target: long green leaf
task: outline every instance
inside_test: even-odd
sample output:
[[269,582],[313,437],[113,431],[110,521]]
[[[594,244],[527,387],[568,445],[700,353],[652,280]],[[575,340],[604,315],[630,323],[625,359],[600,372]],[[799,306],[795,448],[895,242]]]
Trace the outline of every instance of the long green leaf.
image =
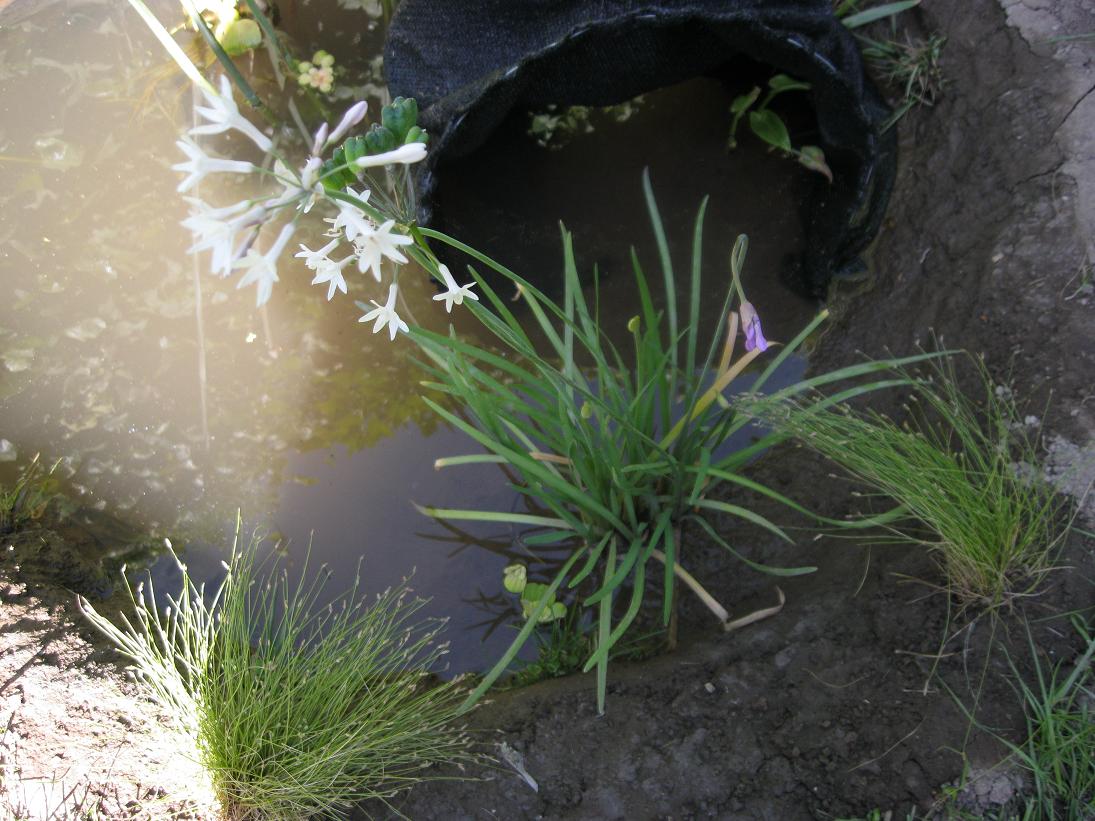
[[479,521],[500,522],[559,528],[568,528],[568,523],[561,519],[505,512],[439,508],[415,504],[416,509],[421,513],[434,518]]
[[714,541],[752,569],[771,575],[786,577],[790,577],[809,574],[818,570],[813,566],[809,566],[790,568],[783,568],[766,565],[755,562],[742,555],[717,534],[714,529],[703,517],[696,515],[690,515],[688,519],[700,525]]
[[[605,533],[591,552],[584,566],[569,582],[569,585],[572,589],[582,582],[592,571],[608,543],[615,538],[612,533]],[[615,551],[613,547],[612,555],[615,556]]]
[[702,262],[703,229],[706,210],[710,198],[705,196],[702,201],[695,220],[693,234],[688,336],[685,363],[690,375],[696,364],[695,360],[699,330]]
[[584,665],[583,672],[587,672],[595,665],[601,663],[601,659],[606,659],[610,650],[631,625],[638,613],[644,596],[645,578],[645,567],[657,543],[652,537],[648,542],[635,566],[632,581],[632,596],[627,611],[612,631],[607,642],[600,644]]
[[[591,606],[597,603],[610,594],[622,584],[642,552],[642,546],[634,541],[629,547],[628,552],[623,561],[609,580],[599,589],[584,600],[583,606]],[[651,540],[656,543],[660,540],[670,520],[670,511],[664,511],[659,517],[658,522]]]
[[867,25],[871,22],[898,14],[919,5],[920,0],[900,0],[896,2],[891,2],[850,15],[842,19],[842,23],[849,29],[853,29]]
[[[601,601],[598,610],[598,632],[597,647],[607,645],[610,639],[611,619],[613,600],[611,595]],[[607,674],[608,654],[606,653],[597,660],[597,707],[599,715],[603,715],[605,710],[607,683]],[[605,568],[605,579],[614,574],[616,554],[615,538],[610,543]]]
[[765,529],[789,543],[794,542],[783,530],[763,516],[746,508],[730,503],[700,498],[694,501],[694,505],[701,508],[729,514],[753,523]]
[[858,529],[884,525],[908,515],[908,511],[902,506],[866,519],[844,520],[826,517],[812,511],[789,498],[766,486],[738,474],[715,468],[707,468],[704,474],[739,485],[781,503],[795,511],[822,523],[850,529]]
[[471,454],[459,456],[437,458],[434,463],[435,469],[471,464],[494,463],[494,464],[505,463],[505,458],[494,454]]

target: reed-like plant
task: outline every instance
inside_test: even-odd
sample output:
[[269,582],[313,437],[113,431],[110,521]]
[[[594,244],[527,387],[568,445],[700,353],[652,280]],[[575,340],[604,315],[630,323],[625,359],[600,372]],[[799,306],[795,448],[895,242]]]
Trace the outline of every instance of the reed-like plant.
[[766,422],[834,461],[876,493],[896,501],[906,513],[888,525],[897,542],[928,545],[938,558],[949,589],[963,602],[995,607],[1018,595],[1030,593],[1053,567],[1057,551],[1068,531],[1067,502],[1042,476],[1036,446],[1035,425],[1020,413],[1009,390],[995,387],[981,359],[969,357],[984,389],[979,401],[960,389],[953,359],[936,359],[927,378],[918,379],[907,373],[913,389],[910,420],[902,425],[874,411],[858,412],[846,406],[823,407],[798,401],[754,404],[753,408]]
[[275,564],[264,568],[256,563],[256,544],[233,552],[225,581],[207,602],[204,589],[195,586],[182,563],[183,586],[179,595],[159,602],[151,585],[126,586],[135,612],[133,620],[122,614],[120,628],[100,614],[84,599],[77,599],[83,613],[131,662],[130,668],[147,693],[176,719],[209,775],[227,818],[275,818],[338,817],[355,803],[369,798],[383,801],[416,782],[445,776],[431,766],[473,760],[469,737],[453,722],[464,690],[457,682],[430,683],[429,673],[444,649],[436,641],[440,624],[417,618],[424,601],[410,596],[405,587],[392,588],[369,602],[359,591],[359,578],[348,593],[321,607],[326,571],[293,584]]
[[[728,613],[684,568],[681,526],[693,524],[750,568],[782,577],[810,573],[814,567],[778,567],[761,563],[724,539],[705,518],[712,513],[733,515],[789,543],[793,540],[771,520],[725,497],[750,490],[803,512],[797,503],[741,474],[744,466],[787,434],[775,431],[732,453],[723,453],[725,440],[749,422],[724,395],[766,349],[754,308],[744,299],[740,278],[748,243],[739,236],[730,259],[733,284],[726,294],[718,328],[700,329],[701,261],[705,200],[695,220],[686,304],[678,306],[678,287],[666,237],[647,176],[643,186],[660,257],[665,307],[659,311],[637,257],[632,253],[635,283],[643,309],[628,325],[632,348],[626,355],[617,350],[602,331],[596,302],[590,307],[577,273],[570,233],[562,229],[565,287],[562,306],[501,264],[435,230],[415,229],[418,261],[431,270],[438,268],[427,241],[440,241],[467,254],[518,287],[547,350],[540,350],[505,302],[472,267],[485,303],[469,306],[497,345],[484,348],[455,336],[414,329],[411,336],[428,356],[429,386],[451,402],[426,400],[438,414],[483,446],[489,453],[438,459],[438,467],[487,462],[506,464],[520,477],[515,488],[548,514],[424,508],[425,513],[441,518],[503,522],[545,530],[523,541],[532,545],[575,544],[540,603],[555,599],[561,588],[593,587],[579,602],[596,610],[596,644],[583,669],[597,669],[597,705],[603,711],[609,654],[638,616],[653,567],[660,567],[663,622],[670,622],[677,579],[693,589],[725,626],[732,624]],[[890,363],[870,362],[811,378],[776,393],[785,398],[810,389],[887,370]],[[468,698],[471,705],[506,668],[537,625],[541,608],[535,608],[509,649]],[[761,369],[749,391],[756,392],[825,319],[824,311]],[[889,378],[854,386],[826,401],[835,401],[896,382]],[[739,322],[745,327],[747,351],[734,357]],[[613,602],[631,588],[623,615],[616,617]]]

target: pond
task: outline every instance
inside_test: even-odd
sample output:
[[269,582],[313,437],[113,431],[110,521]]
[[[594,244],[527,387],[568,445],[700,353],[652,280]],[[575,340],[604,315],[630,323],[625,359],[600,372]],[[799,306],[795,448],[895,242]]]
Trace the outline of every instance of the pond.
[[[117,0],[0,4],[0,273],[6,296],[0,307],[0,448],[0,481],[8,482],[35,452],[60,462],[65,491],[85,510],[103,512],[143,531],[173,538],[196,580],[216,584],[239,508],[246,527],[270,534],[292,568],[327,563],[337,580],[351,579],[361,556],[366,590],[378,591],[413,573],[413,589],[431,599],[428,615],[449,617],[451,671],[483,669],[510,643],[519,612],[501,588],[502,567],[528,555],[508,526],[453,527],[423,517],[411,502],[450,508],[512,509],[520,503],[500,470],[482,465],[434,471],[434,459],[476,451],[472,442],[434,417],[424,403],[410,348],[360,325],[354,301],[381,297],[371,281],[349,281],[350,293],[328,302],[300,261],[285,258],[271,303],[256,310],[254,292],[208,274],[206,257],[190,257],[173,142],[192,123],[194,94],[136,14]],[[440,169],[439,225],[541,283],[561,269],[558,220],[574,230],[582,273],[598,265],[609,332],[636,312],[627,248],[634,243],[651,274],[657,266],[640,188],[641,169],[648,165],[674,248],[685,250],[701,196],[711,194],[705,248],[705,281],[718,283],[703,320],[712,324],[728,280],[727,254],[738,232],[751,235],[745,285],[772,338],[787,340],[815,313],[816,305],[782,287],[777,271],[800,241],[799,202],[808,172],[748,141],[733,153],[725,150],[731,90],[724,82],[701,78],[604,112],[585,112],[566,134],[568,111],[516,112],[480,152]],[[281,21],[302,55],[326,48],[343,71],[330,106],[335,113],[363,97],[375,114],[386,97],[380,59],[384,30],[377,5],[280,3]],[[412,313],[427,327],[446,326],[426,278],[404,277],[400,287]],[[239,61],[262,94],[277,94],[264,52]],[[237,183],[207,179],[200,196],[219,205],[247,195]],[[178,585],[175,563],[164,557],[148,561],[158,587]],[[316,212],[296,238],[307,243],[325,228]],[[182,20],[177,5],[156,3],[161,20]],[[211,143],[228,157],[241,141],[219,137]],[[799,378],[805,363],[790,361],[782,381]],[[660,137],[671,124],[681,136],[670,146]]]

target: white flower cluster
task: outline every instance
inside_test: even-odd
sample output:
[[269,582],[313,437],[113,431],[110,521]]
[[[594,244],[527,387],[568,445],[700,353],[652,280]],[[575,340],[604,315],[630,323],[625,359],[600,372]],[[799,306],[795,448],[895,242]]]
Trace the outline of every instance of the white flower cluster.
[[[301,251],[295,255],[315,274],[311,284],[326,285],[328,301],[338,292],[348,293],[344,270],[354,264],[360,273],[370,272],[378,283],[382,281],[382,263],[385,258],[399,266],[409,261],[400,248],[415,243],[393,219],[377,219],[379,211],[369,204],[370,190],[347,187],[336,198],[329,195],[320,177],[324,153],[338,144],[365,116],[367,106],[363,100],[349,108],[333,132],[325,122],[315,133],[309,160],[297,171],[276,156],[272,175],[283,188],[278,194],[215,208],[197,197],[186,197],[192,212],[182,223],[195,236],[189,252],[211,251],[211,270],[225,278],[237,270],[244,272],[236,287],[256,286],[258,307],[269,301],[274,283],[278,281],[277,263],[293,234],[300,215],[310,210],[316,200],[324,200],[337,208],[336,216],[328,220],[327,243],[315,251],[300,243]],[[243,134],[264,152],[274,153],[272,141],[238,111],[228,78],[222,76],[219,96],[211,89],[202,89],[208,105],[196,110],[207,122],[188,131],[191,136],[222,133],[230,129]],[[189,159],[172,167],[188,175],[178,187],[180,193],[191,191],[209,173],[252,174],[261,170],[250,162],[209,157],[189,136],[176,143]],[[360,157],[353,161],[351,171],[417,163],[427,156],[423,142],[411,142],[389,151]],[[375,321],[374,334],[387,326],[392,340],[408,327],[395,311],[398,289],[395,280],[390,285],[386,305],[373,302],[359,322]],[[478,300],[470,285],[459,286],[444,265],[437,264],[435,273],[447,290],[434,298],[445,302],[447,311],[465,299]],[[255,248],[260,232],[281,214],[290,215],[264,253]],[[345,240],[350,251],[340,259],[330,258]]]

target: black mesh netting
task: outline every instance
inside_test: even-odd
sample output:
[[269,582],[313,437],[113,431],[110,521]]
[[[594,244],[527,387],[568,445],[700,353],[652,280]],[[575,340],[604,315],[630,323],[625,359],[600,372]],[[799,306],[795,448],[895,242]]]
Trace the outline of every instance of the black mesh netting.
[[385,64],[391,94],[416,97],[422,110],[419,122],[431,132],[431,152],[417,179],[421,219],[428,223],[439,164],[477,149],[514,108],[537,109],[550,105],[612,106],[648,91],[712,73],[729,61],[743,56],[810,83],[821,146],[835,177],[832,185],[819,177],[802,207],[805,247],[799,270],[804,288],[821,295],[830,278],[860,268],[857,257],[876,232],[888,199],[896,164],[893,134],[880,131],[890,109],[865,77],[857,43],[832,12],[831,0],[664,0],[660,2],[565,0],[403,0],[392,22],[385,49]]

